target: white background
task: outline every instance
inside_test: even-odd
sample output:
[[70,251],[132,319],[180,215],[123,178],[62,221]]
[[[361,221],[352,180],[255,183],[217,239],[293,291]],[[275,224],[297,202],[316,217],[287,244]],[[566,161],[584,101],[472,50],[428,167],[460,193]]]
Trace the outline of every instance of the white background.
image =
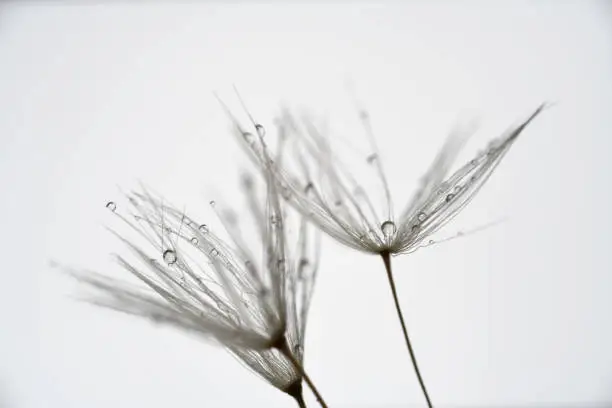
[[[344,94],[344,81],[350,78],[370,112],[398,208],[404,203],[455,121],[480,117],[483,129],[471,140],[461,161],[546,100],[557,103],[528,128],[475,200],[439,236],[444,236],[506,217],[507,221],[485,231],[394,259],[397,283],[422,371],[436,406],[582,406],[612,403],[611,207],[612,10],[606,2],[525,2],[496,6],[475,2],[371,6],[363,4],[283,6],[134,4],[107,5],[12,3],[0,5],[0,198],[2,262],[0,296],[0,405],[12,408],[229,407],[286,407],[294,402],[253,375],[219,349],[179,333],[73,301],[76,285],[48,266],[50,260],[102,271],[118,271],[108,253],[123,250],[104,228],[112,217],[103,205],[110,199],[122,204],[117,186],[130,190],[140,179],[175,202],[205,213],[209,199],[238,196],[235,180],[240,166],[249,167],[227,129],[227,122],[211,93],[216,90],[229,95],[235,82],[259,121],[270,127],[280,99],[309,104],[333,114]],[[309,324],[306,366],[332,407],[423,406],[423,399],[405,351],[380,259],[350,251],[327,239]]]

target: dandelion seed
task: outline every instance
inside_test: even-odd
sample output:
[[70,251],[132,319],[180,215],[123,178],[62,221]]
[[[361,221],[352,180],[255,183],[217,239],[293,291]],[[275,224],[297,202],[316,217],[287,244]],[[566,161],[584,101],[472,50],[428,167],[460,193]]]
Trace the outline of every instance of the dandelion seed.
[[[271,170],[277,185],[286,183],[290,186],[305,185],[305,192],[312,189],[310,177],[317,175],[317,196],[295,191],[288,201],[295,209],[311,220],[323,231],[342,244],[360,251],[381,256],[384,262],[399,318],[413,365],[428,405],[432,406],[412,350],[399,303],[391,270],[391,254],[410,253],[424,246],[423,242],[459,213],[474,196],[488,179],[522,132],[542,111],[547,105],[541,104],[527,120],[491,142],[485,153],[478,156],[451,173],[451,167],[472,130],[452,133],[448,138],[424,175],[416,192],[400,213],[395,215],[389,187],[377,149],[368,115],[360,114],[364,132],[370,142],[373,153],[366,157],[366,163],[371,165],[378,182],[378,194],[383,200],[363,192],[351,169],[344,167],[341,154],[349,149],[335,150],[324,131],[310,119],[297,117],[285,110],[279,121],[284,131],[284,143],[293,147],[285,147],[282,163],[272,161],[265,146],[261,149],[250,148],[250,152],[263,171]],[[327,205],[338,200],[351,204],[340,206]],[[382,201],[383,205],[378,207],[373,204]]]
[[[380,201],[368,196],[360,185],[351,176],[351,170],[343,167],[338,154],[331,146],[323,131],[311,121],[294,116],[286,109],[277,121],[285,132],[284,144],[293,148],[285,148],[281,165],[268,159],[273,156],[264,149],[250,149],[263,169],[272,169],[276,184],[290,188],[294,194],[287,200],[293,207],[307,216],[324,231],[343,244],[362,251],[377,254],[387,251],[391,253],[409,253],[419,248],[419,244],[449,221],[471,200],[498,165],[519,135],[546,106],[542,104],[528,119],[505,134],[489,143],[488,155],[480,155],[450,174],[452,164],[472,130],[452,133],[423,177],[419,188],[412,199],[398,216],[394,216],[393,207],[379,154],[373,140],[372,130],[368,120],[363,123],[368,138],[372,143],[373,152],[365,159],[368,164],[376,163],[375,170],[385,197],[384,208],[374,208],[373,203]],[[394,223],[398,231],[388,240],[383,232],[370,234],[372,227],[380,224],[386,219]],[[296,191],[296,181],[314,174],[320,175],[318,182],[322,183],[314,194],[314,184],[307,178],[303,184],[303,191]],[[427,219],[427,233],[414,235],[413,225]],[[292,167],[292,163],[298,164],[299,173]],[[388,213],[390,217],[379,217]],[[441,204],[438,195],[444,200]],[[330,194],[336,195],[330,200]]]
[[[307,377],[303,370],[302,353],[293,353],[294,348],[303,346],[306,317],[312,295],[317,265],[308,265],[308,275],[298,276],[305,256],[318,257],[318,239],[313,242],[313,235],[305,220],[301,220],[298,240],[300,247],[295,254],[288,250],[287,236],[281,228],[267,228],[263,214],[252,208],[261,241],[248,246],[239,237],[239,232],[230,228],[231,243],[223,241],[204,224],[195,224],[181,211],[148,193],[133,193],[130,201],[146,222],[128,225],[137,230],[146,247],[116,234],[134,253],[137,259],[145,268],[139,267],[122,256],[118,258],[122,267],[143,282],[149,290],[144,291],[100,275],[89,273],[73,273],[81,282],[97,290],[100,295],[90,299],[93,303],[196,334],[222,345],[266,381],[301,402],[301,380]],[[162,252],[163,265],[149,254],[159,250],[159,237],[172,228],[177,230],[177,243]],[[283,213],[277,192],[269,188],[264,205],[274,213],[274,224],[283,224]],[[254,265],[254,253],[260,253],[265,249],[260,269]],[[180,246],[179,239],[194,244]],[[253,189],[246,194],[255,194]]]

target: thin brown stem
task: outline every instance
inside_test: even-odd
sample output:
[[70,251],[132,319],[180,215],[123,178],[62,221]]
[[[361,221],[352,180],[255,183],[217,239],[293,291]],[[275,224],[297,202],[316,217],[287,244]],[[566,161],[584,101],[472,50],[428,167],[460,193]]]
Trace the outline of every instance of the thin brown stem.
[[294,398],[297,403],[299,407],[300,408],[307,408],[307,406],[304,399],[302,395],[295,397]]
[[308,408],[303,397],[302,382],[301,378],[292,384],[284,391],[289,395],[295,400],[300,408]]
[[[306,372],[301,362],[294,356],[285,340],[283,340],[276,348],[289,360],[298,371],[301,375],[315,396],[317,400],[322,408],[328,408],[328,406],[320,393]],[[305,408],[305,402],[304,405]]]
[[434,408],[430,399],[418,366],[415,355],[409,337],[407,329],[401,309],[393,276],[391,266],[390,253],[385,251],[380,254],[382,256],[394,301],[397,313],[403,332],[405,340],[412,362],[416,374],[429,408]]

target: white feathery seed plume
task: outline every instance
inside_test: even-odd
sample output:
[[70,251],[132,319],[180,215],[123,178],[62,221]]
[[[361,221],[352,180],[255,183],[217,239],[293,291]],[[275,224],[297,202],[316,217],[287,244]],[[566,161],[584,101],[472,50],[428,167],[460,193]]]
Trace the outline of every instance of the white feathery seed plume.
[[[195,334],[224,346],[243,363],[273,386],[292,396],[302,408],[306,406],[302,396],[302,379],[306,380],[324,408],[325,403],[303,369],[304,339],[307,316],[319,263],[320,238],[303,218],[299,223],[296,248],[289,248],[286,218],[274,183],[268,182],[265,205],[261,205],[253,180],[245,175],[243,183],[249,205],[254,217],[259,243],[244,240],[237,218],[231,210],[220,211],[214,202],[210,203],[219,216],[231,240],[225,242],[205,224],[199,224],[180,210],[146,190],[127,194],[134,212],[130,215],[123,215],[112,201],[106,206],[136,233],[144,245],[115,233],[118,238],[133,251],[141,265],[137,265],[118,255],[120,265],[146,285],[138,287],[93,272],[69,271],[82,283],[94,290],[93,295],[83,298],[88,302],[137,316]],[[260,249],[263,260],[260,265],[256,254]]]
[[[233,132],[258,166],[265,172],[271,172],[283,198],[326,233],[342,244],[362,252],[378,255],[382,257],[407,348],[422,391],[429,407],[433,406],[419,369],[400,306],[391,266],[391,255],[410,253],[432,242],[423,243],[464,208],[488,179],[522,132],[548,105],[543,103],[524,121],[489,143],[488,147],[451,174],[452,165],[471,132],[452,132],[423,176],[415,194],[399,214],[395,215],[390,190],[375,140],[368,113],[360,109],[359,117],[371,147],[371,153],[361,159],[361,163],[367,163],[375,174],[378,188],[369,194],[359,177],[355,176],[354,169],[347,165],[348,159],[333,148],[324,126],[317,125],[307,114],[295,115],[285,107],[277,120],[279,160],[273,161],[264,143],[256,143],[251,128],[261,137],[266,133],[263,126],[257,123],[236,91],[239,100],[250,121],[248,127],[244,126],[223,102],[217,98],[233,123]],[[378,196],[382,197],[382,208],[375,205]]]
[[[463,209],[485,183],[519,136],[547,105],[543,103],[524,121],[490,142],[488,147],[453,173],[449,174],[454,161],[472,131],[456,131],[451,133],[428,169],[422,177],[418,190],[399,214],[395,215],[390,190],[379,153],[375,143],[368,115],[364,110],[360,111],[360,119],[373,151],[362,159],[376,173],[380,188],[370,194],[349,166],[345,165],[344,157],[334,150],[325,131],[306,115],[295,115],[285,107],[276,123],[283,152],[282,162],[266,164],[266,155],[251,131],[247,129],[226,109],[233,121],[237,136],[262,169],[271,166],[281,194],[292,206],[306,216],[322,230],[339,242],[359,251],[375,254],[387,253],[400,254],[414,252],[431,236]],[[261,134],[262,127],[251,118],[255,130]],[[374,194],[381,195],[383,203],[378,209],[375,204],[381,201]]]

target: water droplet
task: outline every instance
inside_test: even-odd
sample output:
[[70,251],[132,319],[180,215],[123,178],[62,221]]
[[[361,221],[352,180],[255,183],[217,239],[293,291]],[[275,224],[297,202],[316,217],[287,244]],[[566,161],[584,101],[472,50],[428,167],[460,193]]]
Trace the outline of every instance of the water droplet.
[[286,200],[289,200],[291,197],[291,190],[287,187],[281,187],[280,190],[281,197]]
[[248,132],[243,132],[242,135],[246,142],[250,144],[253,144],[254,142],[254,137],[252,133]]
[[378,158],[377,154],[372,154],[368,156],[367,156],[366,160],[368,164],[370,164],[374,163],[377,159]]
[[417,216],[418,220],[422,222],[423,221],[427,218],[427,216],[425,212],[419,212]]
[[165,262],[169,265],[173,265],[177,260],[177,257],[175,251],[171,249],[168,249],[163,252],[163,258]]
[[462,189],[462,186],[458,185],[454,187],[454,192],[455,194],[459,193]]
[[110,210],[110,211],[115,212],[116,208],[116,203],[112,201],[109,201],[106,205],[105,207]]
[[477,166],[478,164],[478,160],[476,159],[472,159],[470,162],[471,165],[473,166]]
[[217,250],[214,248],[210,250],[210,254],[213,256],[217,256],[219,254]]
[[420,226],[418,225],[414,225],[411,227],[411,231],[414,233],[418,232],[420,228]]
[[446,197],[445,199],[447,203],[448,202],[449,202],[453,200],[455,196],[453,193],[449,193]]
[[437,193],[439,194],[443,194],[446,190],[448,187],[448,182],[443,182],[438,188]]
[[298,344],[297,343],[294,347],[294,352],[297,353],[301,353],[301,346]]
[[209,202],[210,206],[214,207],[216,206],[216,202],[213,200],[212,200]]
[[199,244],[197,243],[199,242],[197,237],[192,237],[191,239],[191,243],[195,245]]
[[205,224],[201,224],[198,228],[201,233],[205,234],[209,232],[209,227]]
[[429,240],[428,243],[428,245],[431,245],[435,243],[435,241],[433,240]]
[[393,221],[387,220],[381,224],[381,229],[386,239],[392,238],[393,233],[394,235],[396,231],[396,227]]
[[308,197],[312,197],[314,193],[314,185],[312,182],[308,182],[304,188],[304,192]]
[[255,127],[256,130],[259,136],[259,137],[263,138],[266,134],[266,131],[264,127],[260,124],[256,124]]

